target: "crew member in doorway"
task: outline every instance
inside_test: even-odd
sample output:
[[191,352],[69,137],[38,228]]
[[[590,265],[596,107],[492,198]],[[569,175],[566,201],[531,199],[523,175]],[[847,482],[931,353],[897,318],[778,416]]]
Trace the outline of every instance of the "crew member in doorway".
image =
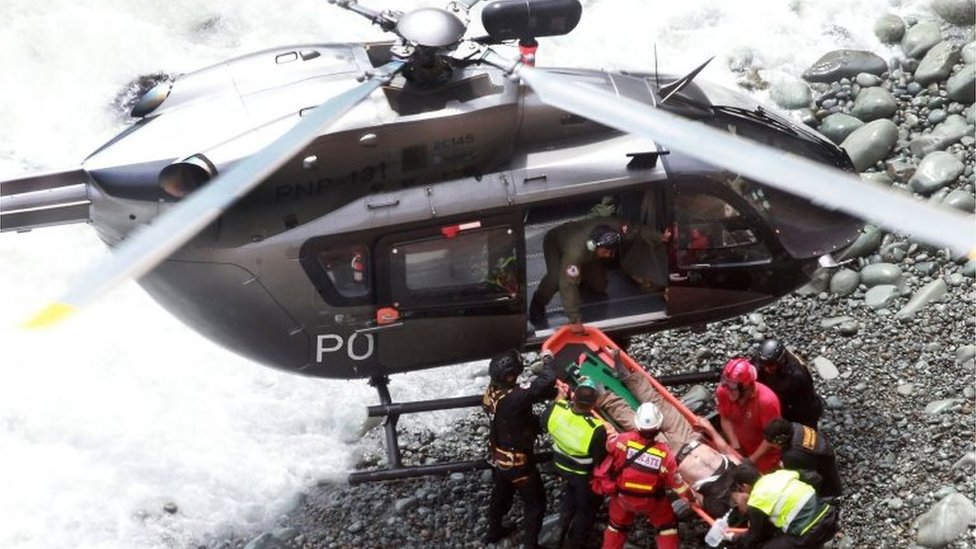
[[756,464],[761,472],[768,472],[777,468],[780,460],[780,453],[777,447],[763,439],[763,429],[770,421],[781,416],[779,400],[772,390],[757,381],[756,369],[746,358],[735,358],[726,363],[716,391],[716,406],[723,434],[736,451]]
[[554,464],[558,473],[565,481],[560,527],[560,542],[564,536],[566,541],[560,546],[564,549],[578,549],[586,546],[601,499],[591,489],[589,483],[594,466],[600,463],[606,455],[607,432],[604,422],[593,415],[598,395],[596,384],[584,377],[577,385],[571,403],[562,398],[554,401],[542,416],[542,424],[553,438]]
[[818,496],[812,486],[799,479],[799,472],[783,469],[762,476],[752,463],[744,462],[733,471],[733,476],[738,486],[737,492],[732,495],[749,520],[749,528],[745,533],[733,535],[732,541],[743,547],[759,547],[766,549],[820,548],[827,542],[832,540],[838,529],[838,517],[836,509]]
[[778,339],[767,339],[761,343],[755,354],[754,362],[758,369],[758,381],[770,388],[778,397],[781,404],[783,417],[789,421],[801,423],[816,430],[823,411],[823,401],[815,390],[812,376],[807,366]]
[[832,498],[842,495],[842,487],[837,467],[835,453],[828,439],[815,429],[797,422],[791,422],[783,418],[776,418],[767,424],[763,431],[764,439],[780,448],[783,468],[803,472],[815,472],[819,478],[816,482],[808,476],[805,480],[814,486],[821,497]]
[[607,296],[607,276],[605,264],[617,258],[621,241],[627,234],[628,228],[623,220],[611,218],[588,218],[565,223],[548,231],[542,241],[547,270],[533,296],[529,309],[530,322],[537,328],[547,327],[546,306],[558,290],[566,314],[574,332],[583,333],[581,313],[580,285],[598,296]]
[[677,517],[667,496],[668,489],[680,496],[688,490],[688,486],[681,477],[672,450],[666,443],[655,440],[660,431],[664,416],[655,404],[649,402],[640,405],[634,415],[634,423],[637,430],[617,435],[608,442],[608,451],[613,457],[612,471],[616,472],[617,494],[610,499],[609,512],[609,523],[604,533],[602,549],[621,549],[626,541],[627,534],[634,522],[636,515],[644,515],[657,530],[656,546],[661,549],[677,549],[679,545]]
[[523,549],[537,548],[545,510],[545,492],[540,475],[533,460],[534,439],[541,433],[538,417],[533,413],[532,404],[557,397],[556,376],[552,366],[552,353],[542,353],[543,370],[531,383],[517,384],[517,380],[524,368],[521,354],[515,348],[493,357],[489,365],[490,383],[483,397],[483,407],[490,417],[489,448],[493,482],[488,509],[487,543],[495,543],[511,534],[515,528],[503,525],[503,519],[513,504],[514,495],[517,491],[523,503]]

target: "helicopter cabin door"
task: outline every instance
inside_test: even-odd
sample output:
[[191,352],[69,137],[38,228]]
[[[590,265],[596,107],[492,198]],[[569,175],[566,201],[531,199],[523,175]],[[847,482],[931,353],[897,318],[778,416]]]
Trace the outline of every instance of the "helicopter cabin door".
[[377,292],[378,320],[381,329],[376,332],[378,360],[389,372],[416,363],[419,356],[433,364],[445,364],[487,357],[507,348],[520,346],[524,339],[525,324],[524,269],[519,258],[525,258],[520,219],[516,216],[486,218],[472,217],[437,223],[383,237],[376,244],[376,260],[385,264],[378,267]]
[[668,315],[677,321],[696,322],[737,314],[745,310],[750,310],[782,293],[780,287],[796,278],[789,272],[793,266],[789,261],[784,261],[775,236],[747,202],[730,189],[714,182],[681,181],[673,186],[673,219],[670,257],[671,269],[668,305]]

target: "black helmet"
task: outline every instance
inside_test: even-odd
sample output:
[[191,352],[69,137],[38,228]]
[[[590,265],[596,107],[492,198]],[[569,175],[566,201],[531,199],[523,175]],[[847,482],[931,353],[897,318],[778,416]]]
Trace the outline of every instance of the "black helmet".
[[489,363],[489,374],[492,380],[496,382],[509,382],[513,380],[522,372],[524,367],[521,354],[514,348],[494,356]]
[[587,247],[590,251],[594,251],[598,248],[603,248],[612,250],[616,250],[621,239],[621,234],[609,226],[605,225],[598,225],[591,230],[587,243]]
[[782,364],[784,360],[786,352],[785,347],[781,341],[777,339],[767,339],[761,343],[757,356],[759,364]]

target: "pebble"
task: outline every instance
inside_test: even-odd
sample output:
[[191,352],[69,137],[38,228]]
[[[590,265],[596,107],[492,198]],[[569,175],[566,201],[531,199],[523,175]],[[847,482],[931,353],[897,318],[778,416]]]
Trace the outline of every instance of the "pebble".
[[839,375],[839,371],[832,361],[823,356],[819,356],[812,360],[812,364],[821,378],[825,380],[829,380],[836,379]]
[[830,292],[835,295],[842,296],[846,296],[852,294],[857,288],[860,282],[860,275],[855,271],[845,268],[841,268],[831,277],[830,284]]
[[950,409],[961,402],[961,399],[944,399],[930,402],[925,407],[925,413],[931,415],[938,415]]
[[976,64],[968,64],[963,66],[960,70],[949,78],[946,83],[946,91],[949,98],[960,103],[969,105],[973,104],[976,99]]
[[899,286],[903,284],[903,275],[899,266],[891,263],[876,263],[863,267],[860,273],[860,282],[869,288],[883,284]]
[[897,102],[889,91],[880,87],[870,87],[862,90],[858,95],[851,109],[851,115],[865,122],[890,117],[895,113],[898,107]]
[[838,144],[843,142],[848,135],[858,128],[864,125],[864,122],[855,117],[845,113],[835,113],[827,116],[821,123],[818,131],[833,142]]
[[868,308],[876,310],[885,308],[893,302],[897,298],[900,293],[897,286],[889,284],[881,284],[870,288],[865,294],[864,299],[865,304]]
[[905,306],[895,314],[895,318],[904,321],[908,321],[912,319],[919,310],[931,301],[939,299],[947,293],[948,289],[946,282],[942,279],[938,279],[931,282],[916,292]]
[[824,55],[803,73],[802,78],[809,82],[834,82],[844,78],[852,78],[861,73],[868,73],[881,76],[888,69],[887,64],[880,56],[869,51],[844,49],[831,51]]
[[931,7],[940,17],[952,24],[973,26],[976,15],[976,4],[971,0],[932,0]]

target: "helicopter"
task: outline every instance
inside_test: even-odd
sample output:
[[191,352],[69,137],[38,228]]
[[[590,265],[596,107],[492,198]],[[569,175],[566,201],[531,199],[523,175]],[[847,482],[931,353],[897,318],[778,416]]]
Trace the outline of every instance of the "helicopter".
[[[391,374],[488,357],[507,348],[537,345],[553,332],[527,323],[528,300],[545,271],[541,240],[552,227],[592,215],[612,215],[653,231],[673,230],[667,251],[666,292],[647,292],[624,270],[613,272],[609,295],[584,301],[583,318],[606,332],[625,334],[692,326],[736,316],[774,301],[804,283],[813,269],[856,239],[865,218],[968,253],[973,248],[964,217],[906,215],[920,205],[857,180],[847,153],[821,136],[733,92],[696,80],[705,64],[685,75],[533,67],[535,39],[569,34],[583,15],[578,0],[498,0],[480,5],[483,35],[468,35],[474,0],[406,12],[370,10],[351,0],[333,0],[335,6],[356,12],[395,36],[388,42],[299,45],[262,51],[190,73],[147,90],[131,110],[137,122],[90,155],[80,167],[6,180],[0,186],[0,228],[6,232],[87,220],[117,254],[84,277],[37,320],[40,325],[83,305],[127,277],[135,277],[158,302],[195,330],[239,354],[269,366],[312,377],[369,379],[380,393],[380,413],[392,418],[406,409],[392,404],[386,385]],[[557,300],[546,311],[551,326],[566,320]],[[412,407],[410,412],[461,404],[449,399]],[[498,45],[518,43],[520,54],[514,58],[495,51]],[[850,200],[854,188],[863,190],[870,198]]]

